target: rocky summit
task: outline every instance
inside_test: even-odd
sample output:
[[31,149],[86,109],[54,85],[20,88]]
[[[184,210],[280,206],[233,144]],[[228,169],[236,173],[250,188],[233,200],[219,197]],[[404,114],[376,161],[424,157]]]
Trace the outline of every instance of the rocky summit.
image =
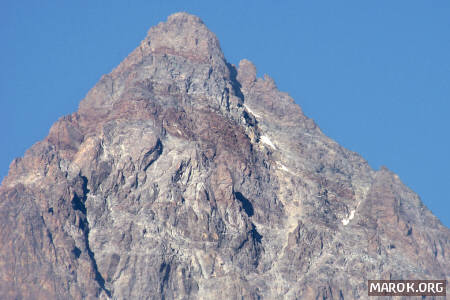
[[0,299],[368,299],[367,279],[450,279],[450,231],[426,208],[417,195],[402,183],[398,176],[387,169],[373,170],[361,156],[344,148],[323,134],[315,122],[307,117],[288,94],[279,91],[271,77],[257,78],[255,65],[243,59],[236,68],[225,60],[217,38],[198,17],[185,13],[176,13],[150,30],[138,47],[110,73],[102,77],[81,102],[77,112],[59,119],[51,128],[47,137],[30,148],[23,157],[13,161],[0,189]]

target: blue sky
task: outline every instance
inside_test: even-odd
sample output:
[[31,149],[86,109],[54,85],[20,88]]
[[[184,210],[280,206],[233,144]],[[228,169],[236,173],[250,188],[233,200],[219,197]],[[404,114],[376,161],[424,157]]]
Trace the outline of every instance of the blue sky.
[[315,120],[324,132],[344,146],[361,154],[376,169],[383,165],[396,172],[405,183],[420,195],[423,201],[446,225],[450,227],[450,202],[446,188],[450,181],[450,100],[450,1],[381,0],[373,1],[259,1],[1,1],[0,6],[0,33],[2,44],[0,48],[0,128],[3,143],[0,149],[0,177],[6,176],[10,162],[37,141],[45,138],[52,123],[62,116],[76,110],[79,102],[102,75],[109,72],[134,49],[145,36],[148,29],[176,11],[186,11],[200,16],[211,30],[217,34],[226,58],[235,65],[244,57],[254,62],[260,75],[266,73],[273,77],[280,89],[291,94],[307,115]]

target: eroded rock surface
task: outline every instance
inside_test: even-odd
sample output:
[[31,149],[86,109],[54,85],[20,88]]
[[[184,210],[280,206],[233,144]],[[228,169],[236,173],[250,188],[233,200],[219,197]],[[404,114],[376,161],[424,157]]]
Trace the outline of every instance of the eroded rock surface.
[[367,279],[450,279],[450,231],[437,220],[414,193],[404,185],[397,176],[385,168],[375,171],[357,154],[343,148],[322,133],[313,121],[305,116],[289,95],[279,91],[271,77],[257,78],[255,65],[244,59],[237,68],[226,62],[217,39],[197,17],[179,12],[150,30],[148,36],[116,69],[102,78],[81,103],[78,112],[60,119],[52,127],[47,138],[36,144],[11,165],[9,174],[0,187],[0,294],[2,299],[346,299],[367,298]]

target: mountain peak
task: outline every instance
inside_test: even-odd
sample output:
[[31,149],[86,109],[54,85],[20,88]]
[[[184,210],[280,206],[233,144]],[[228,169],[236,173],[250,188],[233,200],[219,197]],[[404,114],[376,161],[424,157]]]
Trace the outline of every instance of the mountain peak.
[[151,52],[173,54],[183,56],[190,59],[205,61],[209,61],[215,58],[224,59],[220,44],[215,34],[210,31],[199,17],[183,12],[178,12],[169,16],[166,22],[162,22],[149,30],[145,43],[149,46]]
[[169,16],[168,15],[167,22],[170,23],[177,23],[184,22],[193,23],[204,24],[202,20],[197,16],[186,12],[176,12]]
[[256,67],[248,60],[241,60],[238,70],[225,61],[216,37],[199,18],[185,13],[177,13],[151,29],[141,44],[111,73],[103,76],[82,102],[78,112],[61,118],[53,125],[47,138],[37,143],[21,158],[13,162],[8,176],[0,186],[0,292],[2,299],[189,299],[337,299],[365,298],[368,279],[450,279],[450,230],[442,226],[416,195],[386,168],[374,172],[362,157],[344,148],[323,134],[287,93],[279,91],[271,77],[257,78]]
[[256,81],[257,71],[255,65],[250,61],[246,59],[242,59],[239,63],[238,75],[237,77],[239,81],[240,81],[244,88],[246,88],[252,84]]

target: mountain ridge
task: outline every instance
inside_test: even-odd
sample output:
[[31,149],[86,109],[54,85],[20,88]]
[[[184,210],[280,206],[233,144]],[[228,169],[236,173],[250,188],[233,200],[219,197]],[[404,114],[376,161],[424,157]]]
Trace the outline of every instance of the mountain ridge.
[[[33,146],[22,159],[15,160],[0,189],[2,213],[0,241],[10,241],[0,248],[2,274],[0,292],[10,297],[49,298],[141,298],[149,295],[156,298],[275,298],[279,297],[366,298],[366,279],[402,278],[406,276],[441,277],[449,278],[447,257],[450,233],[426,208],[412,191],[403,185],[396,175],[384,168],[376,172],[357,154],[345,149],[324,135],[313,121],[305,116],[289,95],[279,91],[271,77],[257,78],[255,65],[243,59],[237,68],[226,62],[217,39],[197,17],[180,12],[151,29],[147,37],[117,68],[102,78],[81,102],[78,112],[60,119],[52,127],[47,138]],[[197,35],[207,39],[196,42]]]

